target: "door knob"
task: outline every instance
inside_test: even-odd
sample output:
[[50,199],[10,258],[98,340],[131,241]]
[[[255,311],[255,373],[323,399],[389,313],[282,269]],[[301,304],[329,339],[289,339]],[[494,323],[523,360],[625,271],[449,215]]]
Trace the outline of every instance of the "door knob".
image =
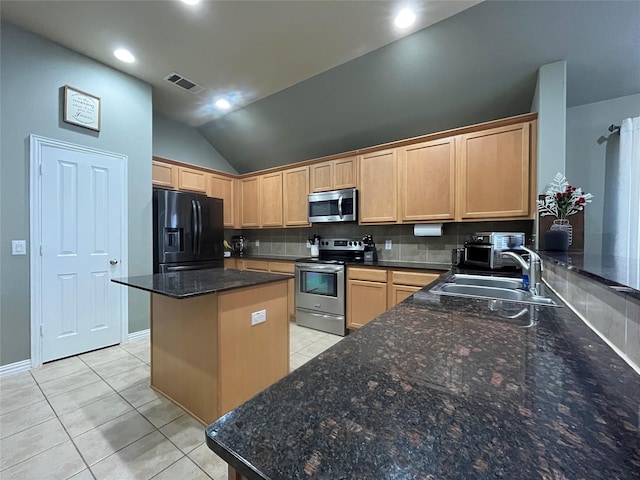
[[110,259],[110,263],[111,265],[115,265],[119,262],[117,260],[113,259],[111,261]]

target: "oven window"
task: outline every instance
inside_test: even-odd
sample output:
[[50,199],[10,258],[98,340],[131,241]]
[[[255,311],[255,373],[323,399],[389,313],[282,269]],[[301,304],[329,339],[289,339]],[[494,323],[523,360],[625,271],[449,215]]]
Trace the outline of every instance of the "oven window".
[[337,296],[336,273],[326,273],[301,270],[300,273],[300,288],[302,293],[307,293],[316,295],[320,295],[336,297]]

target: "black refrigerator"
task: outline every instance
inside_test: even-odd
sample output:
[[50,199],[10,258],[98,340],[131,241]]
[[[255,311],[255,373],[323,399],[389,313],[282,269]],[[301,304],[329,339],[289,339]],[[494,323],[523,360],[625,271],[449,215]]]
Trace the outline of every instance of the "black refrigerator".
[[191,193],[153,188],[153,222],[154,238],[153,245],[154,273],[165,273],[174,271],[210,268],[223,268],[224,263],[223,257],[224,253],[223,244],[224,237],[223,222],[223,200]]

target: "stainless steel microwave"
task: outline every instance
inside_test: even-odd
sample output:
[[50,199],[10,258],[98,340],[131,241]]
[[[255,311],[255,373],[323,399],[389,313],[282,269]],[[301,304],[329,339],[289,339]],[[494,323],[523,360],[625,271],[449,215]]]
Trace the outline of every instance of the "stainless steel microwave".
[[335,222],[344,222],[357,221],[357,209],[358,201],[357,188],[337,190],[323,192],[308,194],[308,217],[310,223]]

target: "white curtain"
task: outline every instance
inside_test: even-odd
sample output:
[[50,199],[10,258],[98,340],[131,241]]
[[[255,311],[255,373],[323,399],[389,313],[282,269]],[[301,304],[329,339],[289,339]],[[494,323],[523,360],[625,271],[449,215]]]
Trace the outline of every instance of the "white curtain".
[[640,284],[640,117],[626,119],[621,122],[619,152],[617,160],[607,165],[607,187],[605,193],[605,217],[609,217],[607,232],[604,233],[609,237],[609,241],[603,244],[603,255],[616,257],[616,266],[619,271],[627,271],[627,284],[636,287]]

